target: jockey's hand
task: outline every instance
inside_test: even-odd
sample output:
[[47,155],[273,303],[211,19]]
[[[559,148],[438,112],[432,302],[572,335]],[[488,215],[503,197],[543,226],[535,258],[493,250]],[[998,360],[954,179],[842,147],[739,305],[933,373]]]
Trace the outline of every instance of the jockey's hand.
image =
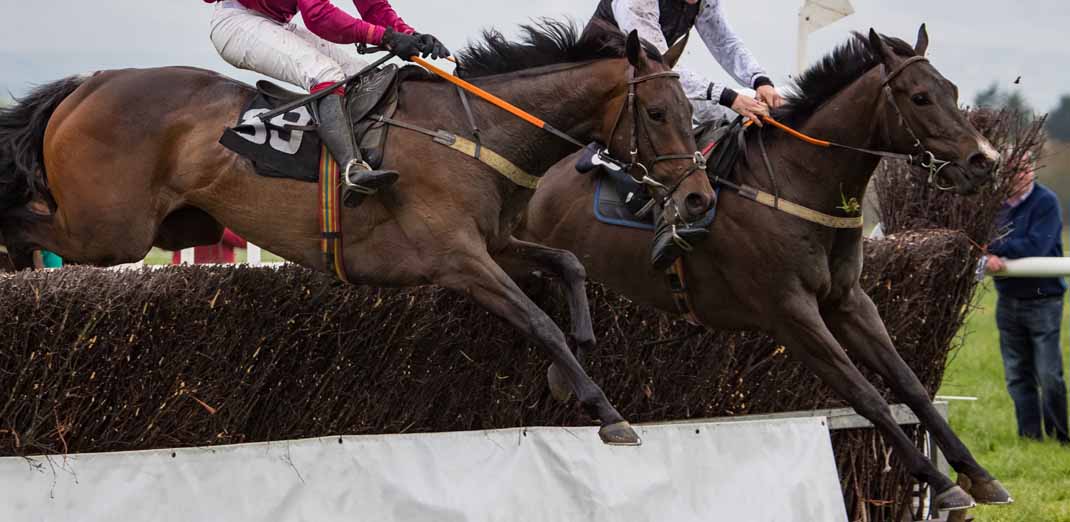
[[731,107],[733,111],[749,119],[759,126],[762,126],[761,116],[769,116],[769,110],[768,106],[752,97],[744,94],[738,94]]
[[762,85],[756,89],[756,98],[764,103],[770,108],[775,109],[781,106],[784,102],[781,96],[774,86],[770,85]]
[[381,40],[381,45],[400,58],[408,61],[413,56],[421,54],[421,49],[419,36],[414,34],[412,35],[396,31],[392,28],[388,27]]
[[417,33],[414,35],[418,37],[420,49],[422,57],[426,58],[429,56],[433,59],[437,59],[449,57],[451,53],[434,35]]

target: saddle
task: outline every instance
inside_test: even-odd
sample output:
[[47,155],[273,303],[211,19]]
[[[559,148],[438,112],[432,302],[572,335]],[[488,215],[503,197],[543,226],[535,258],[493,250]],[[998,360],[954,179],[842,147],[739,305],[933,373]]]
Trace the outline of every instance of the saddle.
[[[219,142],[227,148],[251,160],[257,173],[262,176],[293,179],[310,182],[318,181],[322,144],[316,130],[314,111],[306,104],[263,121],[256,116],[306,97],[308,94],[291,91],[267,80],[262,80],[256,83],[256,92],[242,112],[234,127],[225,130]],[[413,73],[394,65],[387,65],[358,79],[347,89],[346,100],[355,136],[367,163],[374,169],[381,166],[389,127],[380,121],[369,118],[372,114],[390,117],[397,111],[399,89],[403,79]]]
[[[647,230],[654,230],[653,220],[649,214],[650,203],[652,198],[646,188],[625,172],[600,169],[601,173],[597,179],[594,198],[594,213],[597,220],[610,225]],[[707,158],[707,174],[712,180],[715,176],[726,180],[730,178],[740,154],[744,150],[742,118],[738,118],[732,122],[722,121],[704,124],[695,129],[696,143]],[[719,192],[719,186],[715,186],[715,191]]]

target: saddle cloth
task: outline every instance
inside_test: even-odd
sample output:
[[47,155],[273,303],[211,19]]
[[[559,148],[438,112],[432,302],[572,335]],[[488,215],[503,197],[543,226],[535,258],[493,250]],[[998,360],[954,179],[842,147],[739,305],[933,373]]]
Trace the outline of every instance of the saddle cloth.
[[[276,116],[265,122],[255,117],[308,95],[289,91],[271,82],[259,81],[256,92],[242,112],[234,127],[226,129],[219,141],[225,147],[251,160],[258,175],[314,182],[318,181],[321,147],[321,139],[315,131],[315,117],[307,104]],[[356,137],[365,159],[373,168],[378,168],[382,162],[388,127],[382,123],[367,118],[373,113],[391,117],[397,109],[400,70],[394,65],[388,65],[366,75],[351,85],[347,92],[347,106]]]
[[[605,224],[645,230],[654,230],[653,219],[650,215],[638,216],[637,213],[647,205],[651,197],[644,187],[626,173],[599,169],[593,201],[594,213],[597,220]],[[707,159],[707,174],[711,179],[715,177],[729,179],[743,147],[743,128],[739,119],[732,123],[724,122],[696,127],[696,142],[702,151],[709,151]],[[715,185],[714,189],[719,195],[720,187]],[[713,214],[707,216],[712,219]]]

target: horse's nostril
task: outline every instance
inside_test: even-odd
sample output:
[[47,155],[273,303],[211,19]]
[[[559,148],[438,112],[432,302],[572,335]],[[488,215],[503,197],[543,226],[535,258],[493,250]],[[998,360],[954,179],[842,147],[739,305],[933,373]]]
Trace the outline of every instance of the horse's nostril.
[[687,195],[685,199],[685,204],[689,213],[693,215],[697,215],[706,211],[709,204],[708,199],[702,194],[693,192]]
[[994,162],[981,152],[977,152],[968,157],[968,164],[973,169],[984,171],[990,171],[994,166]]

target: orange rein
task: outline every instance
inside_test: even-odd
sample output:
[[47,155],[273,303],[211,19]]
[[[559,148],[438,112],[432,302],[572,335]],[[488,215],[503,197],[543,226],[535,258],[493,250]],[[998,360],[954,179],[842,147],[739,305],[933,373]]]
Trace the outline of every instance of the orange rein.
[[[770,124],[784,131],[798,139],[816,146],[825,147],[832,147],[831,143],[827,141],[814,138],[800,132],[776,120],[769,116],[762,116],[762,120],[766,123]],[[749,120],[743,125],[748,126],[753,124],[753,120]]]
[[539,128],[544,129],[547,127],[546,123],[542,120],[482,89],[439,68],[418,56],[412,56],[410,60],[435,74],[498,107]]

